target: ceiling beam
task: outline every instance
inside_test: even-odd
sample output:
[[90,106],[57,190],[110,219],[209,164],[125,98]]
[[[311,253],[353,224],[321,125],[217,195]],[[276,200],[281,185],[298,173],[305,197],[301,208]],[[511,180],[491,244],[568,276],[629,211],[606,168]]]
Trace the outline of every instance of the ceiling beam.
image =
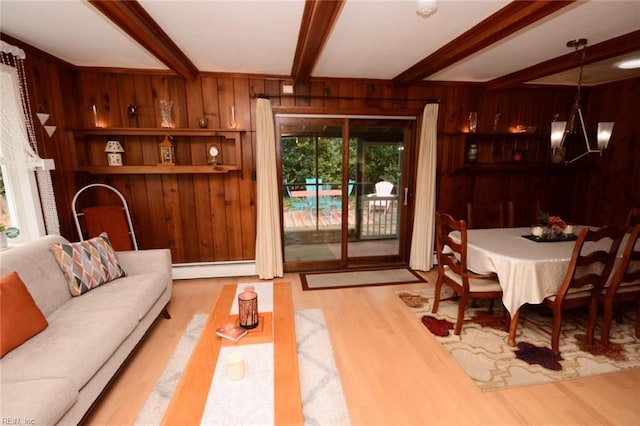
[[193,79],[200,73],[197,68],[137,1],[112,1],[88,0],[92,5],[163,63],[178,74],[187,79]]
[[332,28],[337,18],[344,3],[344,0],[306,0],[294,59],[291,74],[295,83],[306,82],[310,76]]
[[[526,82],[576,68],[579,64],[575,56],[575,51],[572,52],[498,78],[487,82],[486,85],[487,90],[496,90],[516,86]],[[640,51],[640,30],[638,30],[585,48],[585,65],[597,62],[633,52]]]
[[393,84],[398,85],[407,85],[423,79],[489,46],[555,12],[575,2],[575,0],[568,1],[513,1],[475,26],[400,74],[393,78]]

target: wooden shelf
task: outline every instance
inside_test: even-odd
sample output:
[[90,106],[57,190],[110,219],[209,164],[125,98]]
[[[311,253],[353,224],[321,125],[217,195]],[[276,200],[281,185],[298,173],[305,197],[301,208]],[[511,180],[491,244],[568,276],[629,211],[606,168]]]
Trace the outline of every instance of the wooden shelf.
[[[550,161],[549,146],[549,136],[544,134],[523,132],[521,133],[447,133],[441,134],[449,148],[449,173],[474,173],[503,172],[507,173],[516,172],[560,171],[568,168],[563,164],[555,164]],[[472,144],[477,146],[477,158],[475,162],[468,162],[467,153]]]
[[234,140],[237,134],[241,134],[247,131],[239,129],[195,129],[173,128],[72,128],[68,130],[72,130],[77,137],[82,137],[88,135],[101,136],[182,136],[205,137],[223,137]]
[[86,172],[90,174],[204,174],[227,173],[236,170],[240,170],[239,166],[225,165],[204,165],[200,166],[186,165],[158,165],[154,166],[148,165],[143,165],[139,166],[79,166],[76,171]]
[[[247,131],[240,129],[197,129],[175,128],[72,128],[66,129],[73,132],[77,150],[82,154],[83,164],[78,164],[75,170],[81,172],[98,175],[115,174],[211,174],[242,170],[242,135]],[[231,162],[230,164],[207,165],[171,165],[152,164],[115,166],[97,165],[91,164],[91,151],[95,159],[101,151],[106,138],[115,137],[124,137],[123,145],[127,145],[126,138],[130,138],[129,143],[151,146],[156,150],[156,142],[148,137],[166,137],[171,136],[176,146],[193,143],[189,138],[224,138],[222,145],[227,144]],[[203,158],[195,161],[198,163],[203,164],[207,159]],[[221,143],[215,143],[220,149]],[[221,161],[225,161],[224,155]]]
[[520,172],[543,171],[550,171],[561,172],[563,171],[572,172],[580,168],[573,165],[566,165],[563,163],[557,164],[549,162],[550,163],[536,162],[515,162],[510,162],[490,164],[474,164],[476,165],[467,164],[456,169],[453,173],[480,173],[503,172]]

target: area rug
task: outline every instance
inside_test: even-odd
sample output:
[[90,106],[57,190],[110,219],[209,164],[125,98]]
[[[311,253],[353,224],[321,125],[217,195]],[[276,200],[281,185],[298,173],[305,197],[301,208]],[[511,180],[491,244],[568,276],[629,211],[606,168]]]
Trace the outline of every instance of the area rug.
[[[333,355],[333,351],[322,311],[317,309],[295,311],[296,334],[303,413],[305,424],[309,426],[322,425],[349,425],[350,421],[346,403],[342,390],[342,386]],[[165,369],[148,397],[135,422],[138,426],[156,425],[160,424],[191,353],[201,333],[207,318],[206,313],[194,316],[177,345]]]
[[392,269],[369,270],[357,271],[338,271],[310,273],[300,274],[301,281],[303,290],[314,290],[336,288],[343,288],[363,286],[389,285],[393,284],[425,282],[425,279],[415,272],[407,268],[396,268]]
[[[431,332],[434,337],[481,390],[486,391],[548,383],[609,373],[640,367],[640,340],[634,338],[635,314],[626,315],[621,323],[613,322],[611,332],[611,344],[607,349],[598,345],[587,349],[584,344],[585,327],[587,322],[587,313],[580,311],[570,312],[565,315],[560,338],[560,357],[550,352],[550,334],[552,319],[550,312],[534,307],[525,307],[521,315],[516,337],[517,347],[509,346],[500,309],[496,309],[493,316],[488,316],[486,301],[478,301],[478,307],[468,306],[461,334],[457,336],[452,333],[457,313],[457,300],[441,300],[438,312],[432,315],[431,310],[434,297],[434,288],[426,287],[418,289],[397,291],[398,296],[424,326],[425,333]],[[451,297],[448,291],[442,298]],[[597,327],[596,336],[600,333]]]

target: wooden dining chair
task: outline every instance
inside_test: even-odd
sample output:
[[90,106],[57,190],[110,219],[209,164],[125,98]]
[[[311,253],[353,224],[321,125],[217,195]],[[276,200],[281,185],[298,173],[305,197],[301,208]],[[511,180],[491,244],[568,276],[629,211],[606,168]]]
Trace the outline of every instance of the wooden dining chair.
[[629,212],[627,218],[626,222],[626,226],[629,228],[633,227],[635,225],[640,224],[640,207],[632,207]]
[[[586,340],[587,345],[592,345],[598,305],[598,297],[612,270],[619,246],[625,230],[612,227],[605,227],[595,230],[585,228],[581,231],[575,243],[566,275],[557,293],[544,299],[542,303],[553,311],[553,323],[551,335],[551,349],[554,354],[559,354],[559,340],[564,310],[580,307],[589,306],[589,321]],[[588,242],[596,243],[605,239],[611,240],[607,250],[595,249]]]
[[466,226],[470,229],[493,228],[502,228],[506,226],[504,211],[504,202],[495,201],[497,202],[477,203],[467,202],[467,211]]
[[541,214],[540,204],[539,200],[511,200],[507,202],[507,212],[506,227],[528,227],[539,222],[539,218]]
[[[472,299],[491,299],[489,314],[493,314],[493,301],[502,296],[502,289],[494,273],[482,275],[474,273],[467,269],[467,228],[464,220],[457,221],[447,214],[435,212],[436,232],[436,246],[438,265],[438,276],[435,288],[435,297],[432,312],[437,313],[439,306],[441,289],[444,283],[453,289],[459,296],[457,317],[454,334],[459,335],[461,331],[467,302]],[[460,244],[455,241],[450,234],[457,231],[460,236]]]
[[[640,234],[640,224],[632,227],[630,234],[623,251],[622,258],[612,274],[612,277],[607,286],[601,291],[601,300],[603,308],[603,319],[601,329],[601,344],[605,345],[609,345],[609,334],[614,311],[618,307],[622,309],[622,303],[635,302],[636,306],[636,314],[635,337],[640,339],[640,244],[638,245]],[[595,324],[595,318],[590,318],[590,323]]]

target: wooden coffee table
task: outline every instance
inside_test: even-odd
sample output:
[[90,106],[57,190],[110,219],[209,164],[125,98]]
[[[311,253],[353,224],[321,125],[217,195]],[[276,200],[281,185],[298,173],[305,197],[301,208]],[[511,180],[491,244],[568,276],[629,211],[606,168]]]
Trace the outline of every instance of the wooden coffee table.
[[[236,291],[237,285],[226,285],[222,289],[177,387],[163,420],[162,425],[185,425],[200,424],[221,346],[229,342],[216,335],[215,330],[224,324],[234,319],[230,312]],[[299,377],[291,284],[287,282],[273,282],[273,311],[271,317],[273,324],[274,362],[274,400],[275,424],[303,424],[302,406]],[[248,340],[264,341],[272,337],[265,337],[265,333],[257,333],[252,336],[251,332],[238,343]]]

